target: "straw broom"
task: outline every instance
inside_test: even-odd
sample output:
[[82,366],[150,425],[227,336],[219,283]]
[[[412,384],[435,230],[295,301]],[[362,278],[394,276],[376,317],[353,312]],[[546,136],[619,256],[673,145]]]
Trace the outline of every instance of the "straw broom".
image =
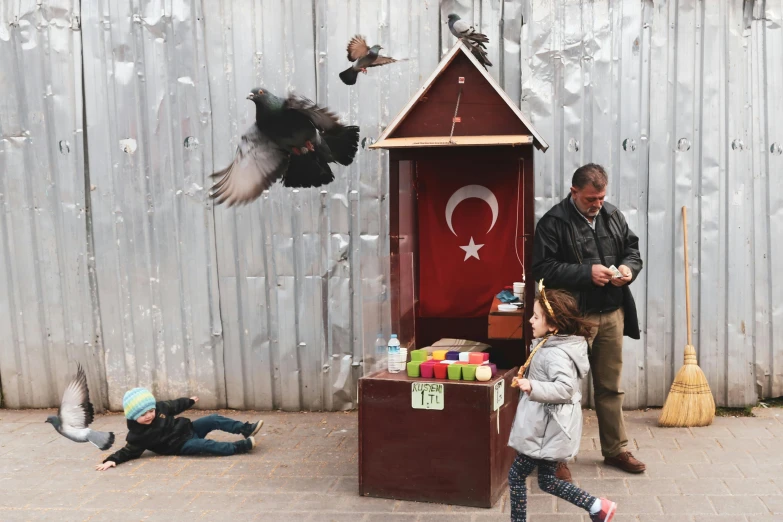
[[688,255],[687,214],[686,207],[682,206],[682,212],[684,235],[685,281],[687,321],[687,344],[684,350],[684,364],[678,372],[671,387],[659,419],[659,426],[668,427],[693,427],[710,425],[713,421],[715,413],[715,403],[705,375],[697,364],[696,351],[692,344]]

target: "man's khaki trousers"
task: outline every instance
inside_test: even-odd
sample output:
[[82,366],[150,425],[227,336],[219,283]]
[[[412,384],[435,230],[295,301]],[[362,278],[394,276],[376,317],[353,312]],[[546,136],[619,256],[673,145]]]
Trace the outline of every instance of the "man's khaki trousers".
[[624,392],[620,390],[622,370],[622,355],[624,320],[624,311],[622,307],[612,312],[597,314],[588,314],[586,318],[591,322],[598,324],[591,331],[589,358],[592,374],[595,408],[599,426],[599,433],[602,453],[604,457],[613,457],[625,451],[628,442],[623,418],[622,407]]

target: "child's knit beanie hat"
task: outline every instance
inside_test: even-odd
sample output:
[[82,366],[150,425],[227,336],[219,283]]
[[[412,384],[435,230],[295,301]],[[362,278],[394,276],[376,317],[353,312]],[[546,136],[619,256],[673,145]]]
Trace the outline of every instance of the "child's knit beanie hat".
[[144,388],[135,388],[126,392],[123,399],[123,406],[126,418],[135,421],[141,416],[150,410],[156,408],[156,401],[151,392]]

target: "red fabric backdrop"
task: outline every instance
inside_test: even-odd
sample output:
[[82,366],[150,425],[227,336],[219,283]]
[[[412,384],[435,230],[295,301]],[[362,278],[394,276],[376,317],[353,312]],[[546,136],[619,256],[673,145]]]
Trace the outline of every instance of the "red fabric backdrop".
[[[518,185],[519,165],[517,160],[482,158],[474,162],[431,160],[417,160],[417,183],[419,230],[419,315],[423,317],[477,317],[487,315],[494,295],[513,282],[521,280],[522,269],[516,255],[514,245],[517,240],[519,258],[523,259],[523,241],[515,236],[522,236],[522,186]],[[519,227],[516,231],[518,191],[519,189]],[[446,219],[451,214],[451,229]],[[493,209],[497,216],[493,225]]]

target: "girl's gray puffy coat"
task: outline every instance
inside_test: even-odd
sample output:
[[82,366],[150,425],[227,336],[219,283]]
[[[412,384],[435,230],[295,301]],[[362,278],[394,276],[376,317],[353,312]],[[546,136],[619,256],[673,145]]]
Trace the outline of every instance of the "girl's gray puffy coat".
[[[581,389],[580,383],[590,369],[587,352],[587,343],[584,337],[553,335],[535,354],[528,369],[527,377],[531,383],[532,390],[530,394],[520,392],[520,398],[508,445],[517,451],[533,458],[554,461],[565,461],[575,456],[579,449],[582,430]],[[536,346],[541,339],[534,339],[532,346]]]

